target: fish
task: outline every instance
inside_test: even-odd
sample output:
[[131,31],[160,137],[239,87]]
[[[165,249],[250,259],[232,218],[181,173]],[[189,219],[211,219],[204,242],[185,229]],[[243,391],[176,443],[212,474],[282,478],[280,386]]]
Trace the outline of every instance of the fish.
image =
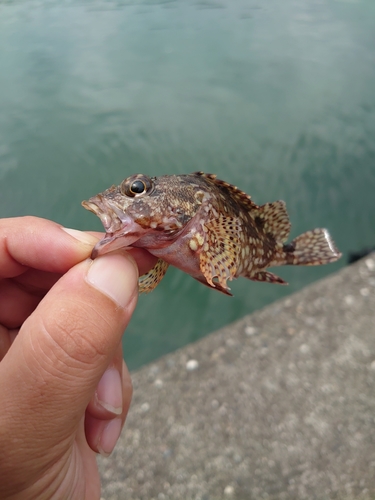
[[189,174],[152,177],[141,174],[136,174],[128,177],[117,186],[113,186],[81,203],[84,207],[99,217],[106,231],[105,237],[94,246],[91,257],[94,258],[125,247],[142,247],[159,259],[153,268],[139,279],[139,290],[146,293],[152,291],[165,275],[169,265],[175,266],[207,286],[228,295],[232,295],[227,282],[239,277],[243,277],[254,281],[281,284],[288,284],[267,268],[286,265],[322,265],[337,261],[341,255],[327,229],[317,228],[304,233],[287,243],[291,227],[285,202],[280,200],[258,206],[249,195],[237,187],[217,178],[215,174],[199,172]]

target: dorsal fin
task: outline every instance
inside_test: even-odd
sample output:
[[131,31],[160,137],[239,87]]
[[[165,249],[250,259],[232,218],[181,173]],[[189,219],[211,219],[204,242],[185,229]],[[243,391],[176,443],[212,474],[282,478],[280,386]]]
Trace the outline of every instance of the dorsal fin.
[[291,226],[286,208],[286,205],[284,201],[279,200],[271,203],[267,203],[256,210],[252,213],[255,217],[255,222],[261,224],[265,233],[269,233],[273,235],[276,241],[285,242],[289,235]]
[[228,191],[229,195],[233,198],[248,211],[261,208],[251,200],[251,196],[246,193],[242,191],[237,187],[225,181],[218,179],[216,175],[203,172],[199,171],[192,174],[197,175],[205,178],[217,186],[224,189],[224,190]]
[[250,195],[242,191],[237,187],[217,178],[215,174],[211,174],[200,172],[195,172],[194,175],[198,175],[205,178],[217,186],[223,189],[224,188],[232,198],[253,216],[255,220],[258,218],[259,222],[262,226],[264,232],[272,234],[276,241],[285,242],[289,235],[291,226],[286,208],[285,202],[280,200],[260,206],[256,205],[251,199]]

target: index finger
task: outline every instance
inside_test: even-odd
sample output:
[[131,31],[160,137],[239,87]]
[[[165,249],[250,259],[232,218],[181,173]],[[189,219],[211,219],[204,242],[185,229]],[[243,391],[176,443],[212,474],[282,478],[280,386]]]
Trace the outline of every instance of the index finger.
[[[31,216],[0,219],[0,278],[11,278],[21,275],[30,268],[58,275],[64,274],[72,267],[86,258],[90,257],[92,249],[102,235],[101,233],[91,233],[65,228],[55,222]],[[125,250],[130,252],[137,264],[141,275],[153,267],[157,259],[143,249],[130,248]],[[35,285],[35,273],[29,272],[23,281],[23,285]],[[39,272],[36,276],[39,283],[41,275]]]
[[58,224],[48,220],[30,216],[24,217],[0,219],[0,279],[18,276],[30,268],[62,274],[66,272],[74,265],[90,256],[91,251],[98,239],[94,236],[77,230],[67,230]]

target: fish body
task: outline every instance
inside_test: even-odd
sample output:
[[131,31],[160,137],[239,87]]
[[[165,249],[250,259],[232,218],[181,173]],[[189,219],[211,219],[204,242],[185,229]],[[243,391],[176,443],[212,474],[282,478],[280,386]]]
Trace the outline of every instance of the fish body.
[[202,283],[229,295],[228,281],[241,276],[256,281],[286,284],[281,278],[266,269],[270,267],[285,265],[321,265],[336,261],[341,255],[326,229],[315,229],[302,234],[290,243],[286,243],[291,227],[285,203],[277,201],[260,206],[256,205],[247,194],[227,182],[217,179],[216,175],[197,172],[187,175],[168,175],[151,178],[142,174],[137,174],[127,178],[118,186],[114,186],[82,203],[84,207],[99,216],[107,234],[93,249],[92,258],[128,246],[144,248],[159,258],[155,267],[148,273],[140,278],[140,291],[147,292],[155,288],[164,275],[169,265],[177,267]]

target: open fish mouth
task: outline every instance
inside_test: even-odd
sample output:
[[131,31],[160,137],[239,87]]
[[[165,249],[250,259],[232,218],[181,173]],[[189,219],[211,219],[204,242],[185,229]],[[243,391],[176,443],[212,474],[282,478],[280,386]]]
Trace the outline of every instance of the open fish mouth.
[[113,233],[119,230],[129,217],[127,216],[108,200],[100,194],[90,198],[88,201],[83,201],[82,204],[83,207],[92,212],[99,217],[107,233]]
[[145,229],[138,224],[128,215],[112,204],[101,195],[98,195],[91,198],[87,201],[82,201],[82,206],[99,217],[105,229],[106,233],[105,237],[96,244],[92,251],[91,258],[94,259],[97,257],[130,245],[136,241],[145,233]]

